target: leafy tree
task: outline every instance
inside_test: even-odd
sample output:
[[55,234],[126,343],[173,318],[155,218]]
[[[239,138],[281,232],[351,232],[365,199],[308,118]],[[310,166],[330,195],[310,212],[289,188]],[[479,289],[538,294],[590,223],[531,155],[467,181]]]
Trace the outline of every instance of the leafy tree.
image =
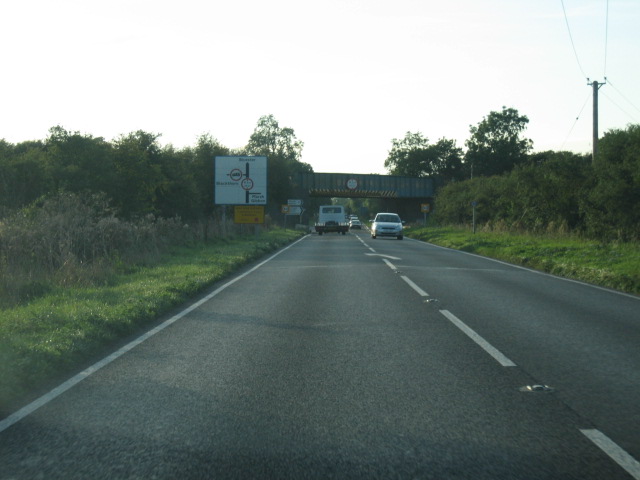
[[115,155],[114,159],[117,175],[116,195],[114,201],[121,213],[126,217],[154,213],[158,213],[156,203],[158,193],[165,187],[167,180],[163,174],[161,162],[161,149],[157,141],[159,135],[146,132],[140,130],[121,137],[115,141]]
[[101,137],[95,138],[90,135],[82,135],[78,132],[70,132],[59,126],[49,129],[50,135],[45,142],[45,146],[47,166],[54,185],[54,190],[62,190],[72,192],[104,192],[112,195],[115,181],[112,146]]
[[253,155],[262,155],[270,157],[276,157],[291,162],[299,162],[303,145],[303,142],[297,140],[293,129],[288,127],[280,127],[277,121],[273,115],[268,115],[260,118],[257,125],[252,134],[245,149]]
[[429,140],[422,133],[418,132],[413,133],[408,131],[403,139],[392,139],[392,147],[387,158],[384,163],[384,166],[391,175],[410,176],[417,177],[424,176],[423,160],[425,152],[429,145]]
[[10,143],[8,142],[4,139],[0,139],[0,159],[7,158],[11,155],[14,149],[14,146]]
[[429,147],[428,164],[427,172],[429,169],[432,173],[426,176],[432,176],[437,177],[445,183],[462,179],[463,175],[463,165],[462,161],[463,155],[462,149],[456,146],[456,141],[442,138],[436,144]]
[[[15,182],[13,169],[11,164],[11,160],[14,156],[14,146],[3,139],[0,139],[0,207],[7,207],[11,197],[11,193],[10,191]],[[2,210],[0,210],[0,219],[2,216]]]
[[462,178],[462,150],[456,146],[455,140],[441,139],[435,144],[429,144],[429,140],[419,132],[413,133],[407,132],[404,139],[392,139],[392,148],[384,164],[390,174],[397,175],[419,177],[438,177],[444,184]]
[[519,114],[517,109],[503,107],[501,112],[493,111],[476,126],[470,126],[471,137],[465,143],[467,150],[464,160],[469,170],[469,176],[484,176],[497,175],[510,171],[514,166],[524,162],[532,148],[532,140],[520,137],[529,121],[527,117]]
[[202,216],[198,199],[198,192],[195,174],[190,165],[191,153],[190,149],[177,150],[170,145],[162,149],[159,156],[159,164],[163,180],[156,192],[154,207],[160,216],[167,218],[178,217],[185,219],[193,219]]
[[589,194],[583,206],[587,219],[587,226],[590,232],[600,237],[624,240],[640,240],[640,125],[630,125],[626,130],[616,129],[607,132],[600,140],[594,170],[593,181],[589,189]]
[[5,212],[25,206],[50,191],[53,187],[50,172],[46,169],[47,161],[43,143],[39,141],[30,141],[15,145],[11,145],[5,142],[0,153],[0,205]]
[[293,193],[294,183],[297,173],[309,173],[313,171],[312,166],[300,161],[303,143],[296,138],[294,130],[288,127],[280,127],[273,114],[261,117],[244,150],[247,155],[263,155],[268,157],[268,189],[269,203],[275,208],[288,200]]

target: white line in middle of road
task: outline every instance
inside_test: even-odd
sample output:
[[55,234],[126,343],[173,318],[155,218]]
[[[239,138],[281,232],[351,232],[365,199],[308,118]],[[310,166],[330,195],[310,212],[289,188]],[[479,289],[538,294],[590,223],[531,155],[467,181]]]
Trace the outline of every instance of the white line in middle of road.
[[365,255],[370,256],[378,256],[386,258],[393,260],[401,260],[401,258],[389,255],[382,254],[376,253],[365,253]]
[[481,347],[503,366],[508,367],[516,366],[516,364],[509,359],[479,335],[450,312],[446,310],[440,310],[441,315],[442,314],[461,330]]
[[382,258],[382,259],[387,265],[390,268],[395,271],[397,270],[397,267],[390,262],[390,261],[385,258]]
[[426,297],[430,296],[418,286],[411,280],[407,277],[405,276],[401,276],[402,279],[413,289],[421,296]]
[[375,253],[375,250],[372,248],[365,242],[359,237],[361,236],[356,235],[356,238],[366,247],[372,252]]
[[597,429],[581,429],[580,431],[617,463],[623,468],[635,479],[640,480],[640,463],[624,450],[615,443],[609,438]]

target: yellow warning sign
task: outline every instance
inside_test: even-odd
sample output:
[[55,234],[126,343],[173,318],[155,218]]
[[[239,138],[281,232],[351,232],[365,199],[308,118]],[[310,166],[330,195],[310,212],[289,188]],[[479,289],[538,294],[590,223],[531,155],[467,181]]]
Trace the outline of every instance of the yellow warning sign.
[[234,223],[239,224],[263,224],[265,215],[265,206],[246,205],[248,206],[234,206]]

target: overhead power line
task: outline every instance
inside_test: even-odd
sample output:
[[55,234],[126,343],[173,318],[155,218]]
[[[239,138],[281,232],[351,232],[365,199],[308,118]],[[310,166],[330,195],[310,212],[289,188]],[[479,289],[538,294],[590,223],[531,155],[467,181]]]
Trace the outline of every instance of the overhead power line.
[[607,79],[608,84],[630,105],[637,111],[640,112],[640,108],[639,108],[630,100],[612,83],[611,83],[610,79]]
[[608,27],[609,5],[609,1],[606,0],[606,13],[605,36],[604,61],[604,82],[590,81],[581,65],[577,52],[569,24],[568,18],[563,0],[561,0],[561,3],[568,32],[576,61],[582,73],[587,79],[587,84],[592,87],[593,103],[593,124],[592,135],[593,139],[592,144],[592,162],[596,161],[598,146],[598,92],[601,87],[607,83],[606,74],[606,70],[608,43]]
[[592,95],[591,91],[587,96],[576,118],[560,148],[560,150],[562,150],[572,132],[580,118],[584,109]]
[[576,60],[579,68],[585,78],[587,77],[587,76],[584,71],[580,62],[578,56],[572,36],[566,11],[563,0],[561,0],[561,3],[568,32],[571,43]]
[[609,96],[603,93],[601,94],[606,97],[611,104],[612,104],[616,107],[623,113],[628,116],[631,120],[636,121],[634,117],[628,112],[625,110],[619,105]]
[[606,5],[606,11],[605,32],[604,65],[603,76],[606,80],[607,59],[608,41],[609,8],[609,0],[607,0]]

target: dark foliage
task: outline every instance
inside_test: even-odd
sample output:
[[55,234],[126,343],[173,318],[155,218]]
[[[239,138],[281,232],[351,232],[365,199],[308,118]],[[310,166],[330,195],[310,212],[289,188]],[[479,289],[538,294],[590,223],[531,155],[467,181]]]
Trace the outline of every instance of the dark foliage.
[[419,132],[407,132],[403,139],[393,139],[391,149],[384,165],[391,175],[423,177],[438,177],[442,183],[463,179],[462,149],[456,146],[456,141],[442,138],[435,144],[430,144],[428,139]]
[[[32,203],[37,199],[57,192],[103,194],[116,209],[118,218],[135,219],[151,214],[164,218],[180,217],[184,220],[195,220],[210,217],[213,213],[214,157],[232,153],[207,133],[199,138],[195,147],[177,149],[170,145],[162,147],[159,142],[160,135],[139,130],[120,137],[110,142],[102,138],[68,131],[59,126],[50,129],[49,136],[45,141],[32,141],[14,145],[0,139],[0,219]],[[293,129],[280,126],[273,116],[261,117],[242,154],[268,155],[269,165],[269,197],[272,204],[278,206],[289,199],[296,171],[312,171],[311,166],[300,161],[303,143],[296,139]]]
[[531,155],[507,172],[500,175],[477,177],[466,181],[450,183],[439,191],[436,201],[435,219],[443,224],[470,224],[472,216],[472,202],[476,202],[476,222],[490,228],[520,229],[535,232],[577,233],[604,240],[640,241],[640,126],[633,125],[624,130],[613,130],[605,134],[599,144],[599,156],[593,165],[590,156],[563,152],[542,152]]
[[529,121],[525,115],[520,115],[516,109],[503,107],[500,112],[492,112],[477,125],[470,127],[470,138],[466,141],[467,151],[465,155],[465,163],[468,167],[470,176],[486,176],[502,174],[525,162],[528,154],[532,148],[532,140],[520,137]]

